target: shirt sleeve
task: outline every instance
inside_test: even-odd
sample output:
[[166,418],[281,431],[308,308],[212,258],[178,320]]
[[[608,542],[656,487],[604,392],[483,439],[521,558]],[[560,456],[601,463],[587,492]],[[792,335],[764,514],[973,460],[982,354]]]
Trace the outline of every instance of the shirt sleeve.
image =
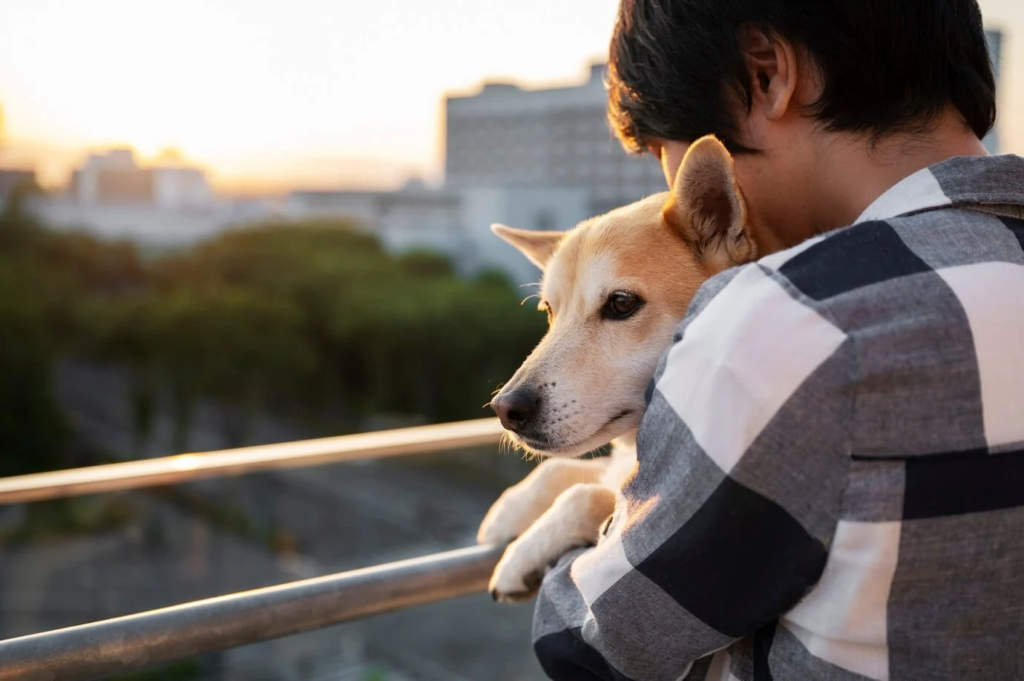
[[845,334],[817,307],[800,296],[783,278],[755,263],[711,280],[699,293],[656,374],[648,408],[637,437],[638,466],[623,488],[613,521],[596,547],[567,555],[544,577],[534,620],[534,648],[542,667],[552,679],[682,679],[697,661],[775,622],[812,588],[823,573],[849,468],[853,354]]

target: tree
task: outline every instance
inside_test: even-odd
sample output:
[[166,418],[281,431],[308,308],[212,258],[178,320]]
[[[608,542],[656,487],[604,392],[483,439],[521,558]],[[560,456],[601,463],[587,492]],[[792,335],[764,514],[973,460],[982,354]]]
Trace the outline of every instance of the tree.
[[341,222],[260,225],[219,235],[191,250],[144,260],[130,244],[103,241],[86,235],[48,232],[26,215],[0,214],[0,313],[0,328],[16,329],[0,360],[20,366],[23,377],[6,399],[32,394],[34,412],[6,425],[9,442],[15,427],[33,427],[19,458],[44,462],[43,450],[59,455],[61,443],[44,439],[63,431],[46,425],[59,415],[48,396],[49,369],[56,356],[85,357],[122,367],[129,376],[128,405],[137,455],[149,439],[159,410],[169,406],[176,428],[175,449],[187,449],[194,410],[203,399],[227,407],[226,433],[233,444],[244,444],[252,419],[267,412],[315,420],[337,432],[362,428],[365,418],[391,412],[438,422],[480,416],[492,389],[510,376],[544,332],[544,316],[518,304],[521,294],[493,271],[471,279],[458,277],[450,261],[438,254],[418,252],[396,257],[386,253],[376,239]]
[[[20,283],[9,275],[0,277],[0,357],[0,436],[0,477],[51,470],[62,467],[62,456],[67,434],[67,429],[52,394],[52,358],[42,316],[32,300],[21,295]],[[4,271],[4,263],[0,263],[0,271]]]

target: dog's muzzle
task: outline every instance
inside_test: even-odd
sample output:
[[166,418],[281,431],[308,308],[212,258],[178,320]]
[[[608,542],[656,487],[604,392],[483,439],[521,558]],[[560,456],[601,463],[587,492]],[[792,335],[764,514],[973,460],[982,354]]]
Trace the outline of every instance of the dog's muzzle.
[[529,386],[521,386],[506,393],[504,391],[491,401],[491,407],[497,415],[504,428],[517,434],[528,428],[537,416],[541,400],[538,392]]

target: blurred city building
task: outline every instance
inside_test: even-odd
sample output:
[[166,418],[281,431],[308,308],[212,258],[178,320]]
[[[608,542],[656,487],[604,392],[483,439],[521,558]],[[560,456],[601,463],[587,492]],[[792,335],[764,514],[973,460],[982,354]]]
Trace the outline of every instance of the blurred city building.
[[473,272],[485,268],[500,268],[518,284],[537,280],[537,269],[491,233],[488,226],[496,222],[520,228],[541,230],[568,229],[585,219],[665,189],[661,167],[651,159],[627,155],[611,135],[606,119],[606,93],[603,81],[604,64],[594,64],[585,82],[569,87],[526,89],[503,83],[486,83],[478,93],[446,96],[445,186],[433,189],[415,181],[395,192],[292,192],[287,201],[285,215],[292,218],[349,216],[380,236],[386,247],[399,251],[422,247],[450,255],[462,272]]
[[266,201],[234,200],[216,196],[203,170],[188,164],[173,150],[165,152],[153,162],[144,166],[139,163],[131,148],[115,148],[89,155],[80,167],[73,172],[64,192],[52,195],[37,203],[40,216],[50,225],[59,229],[83,229],[105,237],[131,239],[145,246],[158,247],[189,245],[232,227],[264,219],[272,213]]
[[82,205],[143,204],[166,210],[208,207],[213,200],[213,193],[202,170],[186,165],[176,153],[167,153],[154,165],[147,167],[139,166],[131,148],[119,148],[88,156],[82,167],[73,172],[68,188],[70,196]]
[[586,212],[591,215],[599,214],[665,189],[661,167],[648,157],[628,155],[611,135],[606,117],[607,93],[604,84],[605,64],[591,64],[588,80],[579,85],[559,88],[529,89],[506,83],[488,83],[478,92],[466,95],[449,95],[446,99],[445,177],[448,185],[454,187],[581,187],[587,192]]
[[295,191],[288,196],[283,213],[290,220],[348,217],[379,238],[385,248],[393,252],[407,252],[413,250],[431,250],[448,256],[460,272],[470,274],[486,268],[502,270],[517,284],[537,280],[537,269],[524,258],[490,232],[489,226],[496,222],[532,229],[564,229],[573,226],[588,216],[588,193],[581,187],[505,186],[445,187],[431,188],[418,181],[411,181],[397,191]]
[[36,186],[36,176],[34,171],[30,169],[22,169],[0,168],[0,208],[2,208],[8,196],[16,190],[24,188]]
[[458,260],[466,256],[461,217],[461,198],[458,194],[442,189],[434,189],[417,180],[412,180],[397,191],[297,191],[290,194],[285,204],[284,215],[297,220],[342,217],[350,218],[374,232],[386,247],[394,251],[404,251],[421,248],[439,251]]

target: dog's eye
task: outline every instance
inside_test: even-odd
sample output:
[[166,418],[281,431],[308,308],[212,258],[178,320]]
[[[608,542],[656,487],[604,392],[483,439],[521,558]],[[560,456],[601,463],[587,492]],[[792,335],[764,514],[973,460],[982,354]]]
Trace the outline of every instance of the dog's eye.
[[601,312],[604,318],[614,320],[623,320],[629,318],[638,311],[644,302],[637,294],[627,291],[617,291],[610,294]]

